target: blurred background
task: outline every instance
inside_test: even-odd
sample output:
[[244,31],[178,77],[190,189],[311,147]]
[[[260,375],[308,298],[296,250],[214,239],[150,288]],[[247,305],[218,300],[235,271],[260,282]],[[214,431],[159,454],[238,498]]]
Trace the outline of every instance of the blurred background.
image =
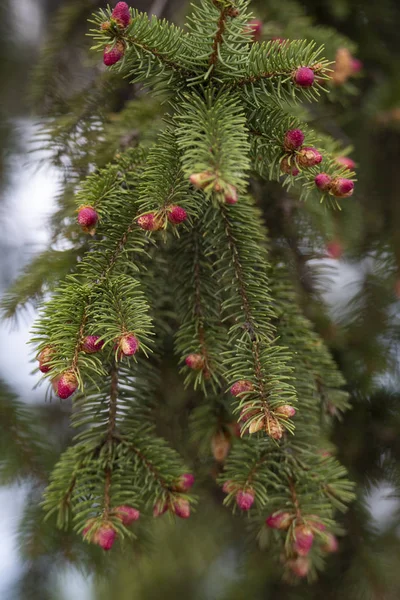
[[[323,257],[306,243],[297,257],[301,282],[319,282],[313,287],[303,285],[305,310],[329,345],[347,379],[353,408],[337,422],[334,435],[341,458],[357,485],[357,501],[342,522],[350,533],[318,582],[309,588],[304,583],[293,589],[281,583],[266,555],[267,540],[261,540],[257,548],[246,548],[246,520],[231,517],[223,507],[210,479],[196,515],[187,523],[159,522],[150,536],[141,535],[137,546],[106,561],[98,548],[88,548],[73,533],[56,532],[53,522],[44,523],[39,502],[49,471],[69,439],[68,406],[45,401],[45,387],[35,388],[37,381],[28,340],[36,308],[29,303],[13,320],[0,324],[0,412],[2,431],[0,442],[0,532],[0,599],[5,600],[75,600],[108,598],[111,592],[116,600],[165,598],[221,599],[232,600],[244,598],[390,600],[400,597],[399,491],[400,419],[399,342],[400,262],[400,5],[394,0],[307,0],[296,2],[253,1],[255,15],[263,21],[263,39],[309,37],[327,45],[328,58],[337,62],[337,50],[346,46],[362,63],[356,77],[347,78],[332,88],[330,98],[311,110],[309,120],[350,147],[357,166],[357,194],[347,215],[340,216],[330,241],[341,246],[336,259],[329,250]],[[0,7],[0,291],[5,292],[31,259],[48,247],[64,243],[54,236],[54,221],[65,216],[60,198],[66,187],[65,160],[73,160],[62,146],[62,137],[51,140],[39,136],[43,125],[62,114],[65,137],[72,102],[80,101],[89,121],[93,117],[81,97],[100,68],[99,56],[89,56],[86,35],[89,13],[106,4],[96,0],[2,0]],[[189,6],[184,0],[133,1],[132,6],[181,23]],[[173,381],[174,401],[166,395],[165,406],[187,413],[178,384]],[[104,110],[116,117],[126,90],[122,86]],[[281,225],[267,201],[263,205],[271,233]],[[32,440],[24,426],[37,422],[37,439]],[[274,186],[269,187],[269,196],[283,193]],[[171,427],[180,445],[183,435]],[[83,157],[73,168],[84,169]],[[35,288],[25,292],[35,299]],[[212,469],[212,456],[204,462]],[[256,190],[262,200],[266,190]],[[77,131],[88,142],[87,132]],[[322,271],[330,276],[318,279]],[[168,431],[168,415],[163,416]]]

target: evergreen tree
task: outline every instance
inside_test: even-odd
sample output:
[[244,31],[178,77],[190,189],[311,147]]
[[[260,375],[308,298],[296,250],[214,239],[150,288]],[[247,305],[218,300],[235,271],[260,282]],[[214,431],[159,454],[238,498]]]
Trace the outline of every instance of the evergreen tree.
[[[261,32],[262,21],[253,20],[246,0],[201,0],[190,10],[184,29],[118,3],[114,9],[100,9],[91,18],[94,49],[102,52],[106,69],[98,69],[99,54],[92,53],[80,86],[70,87],[71,78],[78,82],[78,42],[86,50],[81,34],[94,3],[71,3],[61,10],[55,31],[36,73],[36,97],[49,116],[42,137],[66,175],[54,218],[54,244],[25,269],[2,303],[8,318],[29,303],[42,303],[33,337],[41,372],[52,381],[48,391],[64,400],[72,398],[71,421],[76,433],[66,439],[56,465],[51,465],[57,440],[43,444],[43,423],[6,394],[3,409],[12,424],[4,453],[11,478],[33,476],[40,496],[48,478],[43,504],[48,519],[43,529],[36,511],[24,517],[22,536],[48,541],[45,554],[56,551],[73,563],[83,561],[92,571],[99,560],[122,598],[132,555],[148,567],[153,546],[142,549],[150,530],[159,542],[162,561],[167,541],[192,535],[191,548],[198,543],[196,532],[213,527],[213,516],[198,524],[205,511],[221,520],[222,527],[245,527],[253,549],[241,585],[222,592],[228,598],[255,597],[311,598],[334,588],[331,597],[377,597],[381,589],[395,599],[398,582],[382,583],[362,572],[363,545],[356,535],[379,539],[369,523],[358,473],[349,478],[334,443],[335,438],[348,468],[354,470],[339,434],[331,439],[332,426],[363,393],[371,403],[372,384],[362,389],[359,382],[365,367],[358,354],[349,372],[351,344],[334,338],[336,364],[325,342],[335,335],[320,297],[325,265],[310,267],[308,258],[340,257],[345,235],[350,242],[359,234],[352,224],[360,209],[353,201],[354,164],[321,117],[326,112],[339,112],[354,89],[352,80],[359,67],[352,55],[354,45],[331,28],[315,28],[295,4],[269,2],[270,24]],[[345,314],[350,343],[364,324],[364,293]],[[158,525],[164,512],[186,519],[197,502],[195,522],[188,535],[188,523]],[[138,597],[151,596],[154,583],[144,577],[134,590]],[[200,543],[192,567],[192,586],[201,578],[198,567],[204,542]],[[343,431],[357,429],[356,416],[344,417]],[[60,56],[68,66],[60,79],[54,69]],[[235,513],[231,522],[216,505],[223,503]],[[105,556],[79,540],[114,551]],[[180,577],[176,579],[176,597],[186,594]],[[55,245],[60,239],[70,241],[66,251]],[[335,567],[322,574],[338,550]],[[100,581],[98,596],[110,588]],[[216,544],[211,532],[205,536],[211,546]],[[377,462],[384,448],[374,448]],[[340,585],[331,582],[346,572]],[[351,506],[351,518],[341,516]]]

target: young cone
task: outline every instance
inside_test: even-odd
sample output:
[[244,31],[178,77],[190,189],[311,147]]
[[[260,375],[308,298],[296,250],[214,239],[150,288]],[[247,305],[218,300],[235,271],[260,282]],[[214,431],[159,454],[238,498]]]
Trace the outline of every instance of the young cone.
[[131,20],[130,12],[127,3],[123,2],[118,2],[112,12],[112,18],[118,22],[121,27],[126,28],[129,24]]
[[124,525],[129,526],[133,522],[139,519],[141,513],[136,509],[127,505],[123,505],[116,508],[114,512],[116,516],[120,519]]
[[66,399],[70,397],[78,388],[78,381],[74,372],[72,371],[65,371],[61,376],[58,381],[57,386],[57,392],[58,396],[62,399]]

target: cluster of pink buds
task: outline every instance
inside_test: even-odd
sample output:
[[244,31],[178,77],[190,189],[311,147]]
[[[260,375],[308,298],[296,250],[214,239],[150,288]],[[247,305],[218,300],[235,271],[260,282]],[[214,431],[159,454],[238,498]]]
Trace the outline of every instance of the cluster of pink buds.
[[354,188],[354,182],[349,179],[339,177],[337,178],[333,178],[325,173],[319,173],[315,178],[315,184],[321,191],[325,191],[334,196],[340,198],[349,197],[353,194]]
[[[111,14],[111,22],[107,21],[101,24],[101,30],[106,31],[114,27],[115,31],[118,36],[120,31],[126,29],[131,22],[131,16],[129,6],[124,2],[118,2]],[[125,44],[121,39],[117,39],[116,43],[112,46],[108,45],[105,48],[103,56],[103,61],[106,66],[112,66],[121,60],[125,53]]]
[[176,205],[171,205],[157,212],[153,211],[144,214],[138,217],[137,220],[139,227],[146,231],[157,231],[165,227],[166,219],[173,225],[178,225],[184,222],[187,218],[187,212],[183,207]]
[[[338,542],[336,537],[332,534],[326,531],[326,526],[321,522],[317,516],[311,515],[307,522],[296,526],[289,534],[293,538],[289,552],[290,558],[284,561],[286,565],[297,577],[306,577],[312,564],[311,563],[308,556],[315,542],[317,535],[321,551],[328,553],[332,553],[338,551]],[[296,516],[286,511],[277,511],[266,518],[266,525],[271,528],[286,531],[290,529]]]
[[321,163],[323,159],[322,155],[316,148],[303,146],[305,137],[303,131],[299,129],[293,129],[286,132],[283,145],[284,149],[288,154],[285,155],[281,161],[280,167],[282,172],[296,177],[300,172],[298,167],[309,168]]
[[173,513],[177,516],[183,519],[186,519],[190,517],[190,506],[189,501],[183,498],[179,497],[169,501],[159,501],[154,505],[153,512],[153,517],[158,517],[169,511]]
[[[117,537],[117,533],[112,523],[108,522],[105,522],[92,533],[91,532],[95,523],[95,519],[90,519],[83,530],[82,534],[85,538],[87,537],[89,541],[100,546],[102,549],[107,551],[111,549]],[[122,505],[112,510],[112,515],[119,519],[125,526],[128,526],[139,519],[141,513],[136,509],[127,505]]]

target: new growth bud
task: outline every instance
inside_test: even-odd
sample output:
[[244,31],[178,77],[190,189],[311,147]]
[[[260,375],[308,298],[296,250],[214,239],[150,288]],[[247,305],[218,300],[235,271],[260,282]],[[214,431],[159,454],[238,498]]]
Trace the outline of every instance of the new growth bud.
[[42,373],[46,373],[50,371],[51,367],[48,363],[51,361],[54,356],[54,348],[51,346],[47,346],[39,353],[38,357],[39,365],[39,369]]
[[91,335],[92,336],[86,336],[83,341],[82,344],[82,350],[86,353],[95,353],[101,350],[104,344],[104,342],[103,341],[99,339],[99,336],[95,336]]
[[275,410],[275,414],[286,417],[287,418],[293,417],[296,413],[296,409],[290,405],[284,405],[279,407]]
[[239,380],[231,386],[230,391],[233,396],[237,396],[242,393],[252,391],[253,389],[253,385],[250,381],[244,380]]
[[250,510],[250,509],[254,502],[254,492],[250,490],[246,491],[238,491],[236,495],[236,501],[238,506],[241,510],[246,511]]
[[304,556],[308,555],[312,547],[314,539],[314,535],[312,531],[308,526],[304,525],[300,525],[295,528],[295,540],[293,544],[293,550],[300,556]]
[[139,348],[139,342],[137,338],[136,338],[134,334],[129,333],[120,337],[118,346],[121,353],[126,356],[131,356],[135,354]]
[[274,513],[268,517],[267,516],[266,523],[270,528],[285,530],[288,529],[293,519],[293,517],[290,513],[286,512],[279,511]]
[[293,176],[297,176],[300,172],[298,168],[297,169],[297,164],[295,158],[293,157],[288,158],[290,157],[285,156],[282,160],[280,166],[281,172],[292,175]]
[[284,146],[287,151],[291,151],[299,149],[302,145],[305,137],[303,132],[299,129],[294,129],[286,132],[284,140]]
[[350,158],[348,157],[341,156],[336,158],[336,163],[347,168],[348,170],[352,171],[355,169],[356,165],[354,161]]
[[136,509],[127,505],[123,505],[118,507],[114,509],[115,514],[122,522],[126,526],[128,526],[135,521],[139,519],[141,513]]
[[321,163],[323,158],[316,148],[310,147],[303,147],[299,152],[297,156],[297,160],[300,165],[307,168],[314,166]]
[[131,17],[128,5],[124,2],[118,2],[115,7],[113,11],[111,16],[122,28],[126,28],[129,24],[131,20]]
[[247,27],[247,31],[251,32],[253,41],[256,42],[260,40],[262,33],[263,22],[261,20],[257,19],[253,19],[248,22]]
[[111,47],[109,44],[105,48],[103,56],[103,61],[106,66],[111,66],[115,64],[121,60],[124,55],[125,51],[125,47],[121,42],[117,42],[116,46]]
[[58,396],[62,399],[66,399],[72,395],[76,391],[78,387],[78,381],[76,376],[73,371],[65,371],[61,376],[57,384],[57,392]]
[[315,77],[314,71],[310,68],[306,67],[299,67],[293,75],[294,82],[301,87],[310,87],[313,85]]
[[185,360],[186,365],[190,368],[194,370],[199,370],[203,369],[205,360],[201,354],[193,354],[195,353],[188,355]]
[[237,203],[238,199],[237,191],[236,187],[230,184],[228,184],[226,188],[226,191],[224,197],[225,203],[228,204],[232,205]]
[[97,223],[99,218],[98,214],[94,208],[90,206],[81,206],[78,212],[78,222],[84,232],[88,233],[93,234]]
[[143,230],[148,231],[154,231],[158,230],[162,228],[162,224],[161,220],[157,215],[157,214],[153,212],[149,212],[137,218],[137,223]]
[[181,476],[175,489],[181,492],[185,492],[189,490],[193,485],[195,480],[193,475],[189,473],[188,473],[181,475]]
[[173,507],[174,513],[179,517],[183,519],[186,519],[190,517],[190,506],[188,500],[182,499],[183,498],[179,498],[174,502]]
[[213,175],[206,171],[205,172],[192,174],[189,179],[193,186],[199,189],[203,189],[213,178]]
[[302,578],[307,576],[311,565],[309,559],[306,557],[299,556],[298,558],[289,560],[286,564],[291,571],[297,576]]
[[354,182],[348,179],[342,178],[338,178],[333,180],[331,184],[330,189],[331,193],[336,197],[348,197],[352,195],[354,190]]
[[175,205],[169,207],[168,218],[168,219],[171,223],[176,225],[181,223],[185,221],[187,217],[187,213],[186,210],[179,206]]
[[320,190],[325,191],[329,190],[331,185],[332,179],[328,174],[324,173],[321,173],[316,176],[314,180],[316,185]]

